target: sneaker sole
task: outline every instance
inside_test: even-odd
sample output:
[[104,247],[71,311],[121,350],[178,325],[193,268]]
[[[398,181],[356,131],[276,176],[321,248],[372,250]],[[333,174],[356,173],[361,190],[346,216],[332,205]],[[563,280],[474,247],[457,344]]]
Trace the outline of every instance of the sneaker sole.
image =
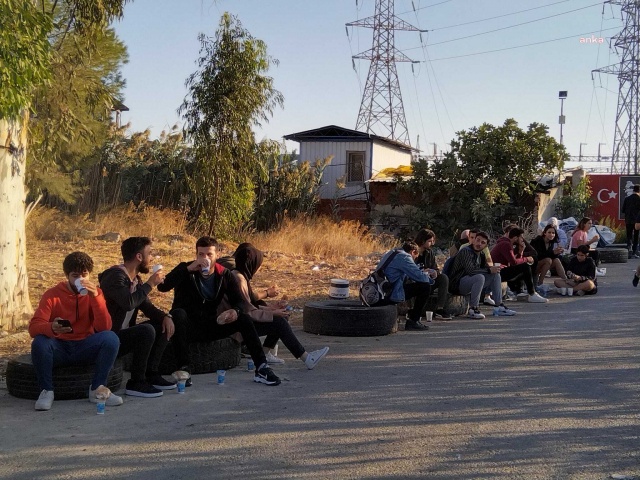
[[133,390],[127,390],[129,389],[125,390],[125,394],[129,396],[133,396],[145,398],[154,398],[163,396],[163,392],[162,391],[157,393],[146,393]]
[[259,383],[261,383],[270,386],[276,386],[280,384],[282,382],[279,380],[276,382],[271,382],[269,381],[265,378],[257,376],[254,377],[254,382]]
[[177,388],[177,386],[178,385],[174,384],[168,386],[164,386],[152,384],[154,388],[161,390],[171,390]]
[[273,362],[271,361],[267,361],[267,364],[270,365],[281,365],[285,363],[285,361],[284,360],[281,360]]

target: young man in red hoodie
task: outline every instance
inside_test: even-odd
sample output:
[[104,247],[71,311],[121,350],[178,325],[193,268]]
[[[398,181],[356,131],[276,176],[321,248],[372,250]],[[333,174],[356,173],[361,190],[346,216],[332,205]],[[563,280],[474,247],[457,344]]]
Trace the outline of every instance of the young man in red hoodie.
[[[90,256],[82,252],[73,252],[67,256],[63,262],[63,271],[67,279],[45,292],[35,313],[29,324],[29,333],[33,339],[31,355],[41,393],[35,405],[35,410],[50,410],[54,399],[54,390],[52,371],[54,367],[74,364],[95,363],[95,371],[89,391],[89,401],[96,403],[95,390],[101,385],[106,385],[108,376],[118,353],[119,343],[117,335],[111,331],[111,321],[102,292],[89,278],[94,266]],[[123,404],[122,398],[112,393],[106,401],[106,405],[115,406]]]

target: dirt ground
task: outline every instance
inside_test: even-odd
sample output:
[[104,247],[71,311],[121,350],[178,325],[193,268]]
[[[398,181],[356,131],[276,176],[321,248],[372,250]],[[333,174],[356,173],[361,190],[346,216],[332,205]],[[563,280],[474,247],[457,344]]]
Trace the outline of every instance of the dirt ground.
[[[351,296],[357,295],[357,284],[376,264],[380,255],[375,254],[365,257],[350,257],[336,263],[326,263],[322,259],[309,255],[288,255],[273,251],[266,251],[262,268],[252,282],[256,289],[263,288],[275,284],[280,288],[281,294],[280,298],[285,295],[295,310],[291,318],[292,326],[302,326],[302,307],[307,301],[327,297],[330,282],[332,278],[350,279],[351,283]],[[65,278],[62,272],[62,261],[68,253],[78,250],[84,251],[91,255],[95,263],[94,276],[111,266],[121,262],[119,246],[119,242],[109,242],[98,240],[82,240],[78,242],[31,242],[27,248],[30,297],[34,310],[37,306],[41,295],[49,288]],[[167,271],[180,262],[195,258],[195,247],[191,240],[161,239],[154,244],[155,263],[161,263]],[[0,376],[7,359],[12,356],[29,352],[31,340],[24,327],[18,331],[0,339]],[[171,293],[163,294],[154,290],[150,297],[155,304],[169,311],[173,297]],[[221,247],[221,255],[230,255],[237,245],[224,243]]]

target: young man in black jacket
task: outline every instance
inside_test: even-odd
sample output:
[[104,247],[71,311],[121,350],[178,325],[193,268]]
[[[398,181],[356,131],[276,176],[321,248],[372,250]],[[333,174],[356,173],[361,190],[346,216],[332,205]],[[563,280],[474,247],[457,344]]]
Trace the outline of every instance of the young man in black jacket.
[[218,256],[216,239],[205,235],[196,241],[196,259],[191,262],[182,262],[171,271],[158,286],[158,291],[167,292],[174,289],[174,298],[171,313],[175,320],[185,324],[188,337],[185,342],[218,340],[240,332],[256,366],[254,381],[272,386],[279,385],[280,380],[269,367],[258,335],[252,319],[247,313],[254,307],[244,299],[237,281],[231,272],[216,262]]
[[449,280],[447,275],[440,272],[436,262],[435,255],[432,248],[436,241],[435,233],[431,230],[427,229],[421,229],[415,237],[415,242],[418,246],[419,254],[415,261],[423,270],[427,268],[430,277],[434,279],[434,284],[430,286],[430,294],[437,290],[438,294],[434,318],[444,320],[451,320],[451,315],[447,314],[444,309],[448,298]]
[[[123,241],[121,248],[123,264],[111,267],[99,275],[100,286],[103,291],[108,309],[112,319],[112,330],[118,335],[120,342],[119,357],[132,352],[131,379],[127,382],[125,393],[132,396],[147,397],[157,397],[162,395],[162,390],[177,388],[175,382],[168,381],[159,374],[158,369],[163,353],[169,341],[173,339],[179,366],[187,365],[189,361],[187,349],[181,349],[183,342],[176,342],[179,338],[185,336],[185,328],[168,314],[154,306],[148,298],[149,292],[163,281],[164,275],[161,269],[154,273],[143,283],[139,273],[149,273],[152,252],[151,241],[148,237],[131,237]],[[137,324],[138,310],[148,317],[149,321]]]

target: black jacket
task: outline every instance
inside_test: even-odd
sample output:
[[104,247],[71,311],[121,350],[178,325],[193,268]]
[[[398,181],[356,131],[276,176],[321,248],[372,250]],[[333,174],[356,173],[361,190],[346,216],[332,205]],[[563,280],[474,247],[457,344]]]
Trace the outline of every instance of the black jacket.
[[555,239],[550,243],[549,247],[546,246],[544,237],[543,235],[539,235],[531,241],[531,246],[536,249],[537,255],[537,261],[542,260],[546,258],[554,259],[559,257],[559,255],[554,253],[554,249],[559,245],[557,239]]
[[416,258],[415,263],[422,266],[422,268],[429,268],[435,270],[439,273],[439,269],[436,261],[435,254],[432,249],[425,249],[423,253],[422,253]]
[[633,193],[625,198],[623,202],[622,211],[625,217],[625,223],[630,224],[635,223],[638,218],[640,218],[640,195]]
[[163,283],[159,284],[157,288],[161,292],[167,292],[174,289],[174,297],[172,309],[184,309],[190,320],[199,323],[215,322],[218,315],[229,308],[237,308],[246,314],[253,308],[250,303],[245,301],[237,282],[231,271],[216,262],[213,273],[215,288],[215,295],[213,300],[207,300],[202,293],[196,277],[200,275],[200,271],[190,273],[187,268],[190,262],[182,262],[175,267],[165,278]]
[[166,313],[154,306],[148,298],[148,295],[152,289],[151,285],[142,282],[138,275],[138,284],[135,291],[131,293],[132,282],[126,272],[120,266],[115,266],[106,270],[97,276],[102,290],[106,300],[107,308],[112,319],[112,331],[117,332],[122,328],[127,312],[133,310],[134,312],[128,326],[132,326],[136,324],[139,309],[151,320],[161,322]]

